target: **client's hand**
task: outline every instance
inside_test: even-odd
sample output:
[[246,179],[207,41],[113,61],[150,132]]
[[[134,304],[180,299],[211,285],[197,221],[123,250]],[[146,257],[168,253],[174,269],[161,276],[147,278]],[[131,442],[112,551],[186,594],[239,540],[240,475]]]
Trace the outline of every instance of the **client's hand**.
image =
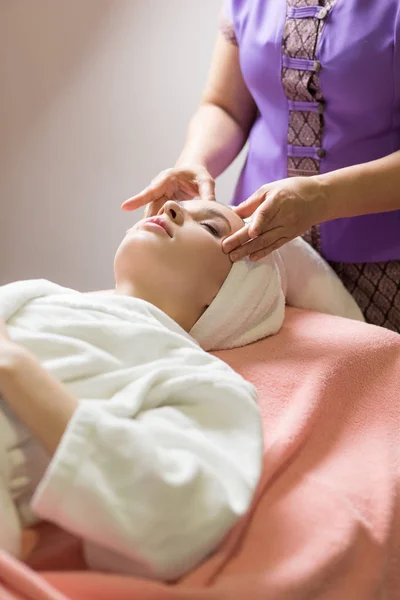
[[1,317],[0,319],[0,341],[4,339],[10,340],[7,330],[6,325],[3,319]]
[[252,217],[251,222],[223,241],[223,252],[230,253],[231,261],[236,261],[248,256],[253,260],[261,259],[272,251],[307,231],[310,227],[324,220],[324,208],[326,201],[318,179],[314,177],[297,177],[278,181],[263,186],[244,202],[234,209],[237,214],[243,218]]
[[198,197],[204,200],[215,200],[215,182],[205,167],[198,165],[191,165],[186,167],[173,168],[162,171],[155,179],[153,179],[150,185],[138,194],[128,199],[123,203],[121,208],[128,211],[134,210],[144,205],[149,204],[145,212],[145,216],[149,217],[157,214],[160,209],[167,200],[188,200]]
[[8,334],[6,325],[3,319],[0,317],[0,393],[2,393],[1,384],[1,374],[10,367],[11,367],[16,359],[20,352],[20,348],[16,343],[12,342]]
[[40,441],[51,455],[55,452],[69,421],[77,407],[78,401],[74,398],[66,387],[51,376],[28,349],[10,339],[4,322],[0,317],[0,394],[9,407],[13,412]]

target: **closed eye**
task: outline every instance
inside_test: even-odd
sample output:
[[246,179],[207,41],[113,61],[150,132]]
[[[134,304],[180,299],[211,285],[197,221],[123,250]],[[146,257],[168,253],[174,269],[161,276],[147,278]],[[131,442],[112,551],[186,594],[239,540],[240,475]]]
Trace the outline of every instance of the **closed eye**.
[[208,223],[205,222],[201,223],[201,225],[207,228],[214,237],[221,237],[221,236],[220,232],[211,225]]

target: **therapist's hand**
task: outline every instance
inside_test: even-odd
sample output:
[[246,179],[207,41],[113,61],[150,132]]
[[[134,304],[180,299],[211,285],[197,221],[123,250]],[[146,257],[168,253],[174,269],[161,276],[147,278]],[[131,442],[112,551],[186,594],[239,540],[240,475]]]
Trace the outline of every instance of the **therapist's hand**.
[[172,168],[162,171],[151,183],[150,185],[138,194],[128,199],[122,204],[121,208],[128,211],[135,210],[145,205],[148,205],[145,211],[145,217],[153,216],[157,214],[167,200],[188,200],[198,197],[204,200],[215,200],[215,182],[205,167],[198,165],[191,165],[187,167]]
[[324,207],[326,203],[324,192],[319,181],[316,177],[295,177],[274,182],[263,186],[245,201],[233,210],[244,219],[252,216],[251,222],[223,241],[223,251],[229,254],[233,262],[249,256],[251,260],[257,260],[262,258],[289,241],[306,232],[311,226],[324,220]]

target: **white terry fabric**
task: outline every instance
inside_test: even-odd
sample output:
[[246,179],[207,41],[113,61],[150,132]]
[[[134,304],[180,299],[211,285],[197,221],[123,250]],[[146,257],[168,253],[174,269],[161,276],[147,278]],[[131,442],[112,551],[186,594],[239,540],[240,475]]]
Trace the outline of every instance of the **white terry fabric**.
[[190,333],[205,350],[214,350],[227,349],[245,345],[278,332],[283,322],[284,317],[285,299],[280,272],[275,253],[272,253],[258,262],[252,262],[247,258],[233,264],[227,277],[213,301],[193,327]]
[[19,534],[20,528],[20,521],[17,509],[12,494],[12,487],[11,483],[8,453],[15,442],[15,437],[12,422],[2,409],[0,397],[0,547],[10,552],[11,554],[18,555],[20,550],[20,538]]
[[361,321],[365,321],[362,311],[352,296],[347,290],[338,276],[330,266],[313,247],[302,239],[298,237],[281,247],[278,251],[284,271],[286,304],[292,306]]
[[11,338],[29,349],[55,378],[65,383],[80,402],[50,463],[33,497],[32,506],[36,515],[51,521],[84,538],[87,557],[90,567],[168,580],[184,574],[212,551],[249,506],[260,475],[262,452],[261,422],[254,388],[220,360],[204,352],[193,339],[163,312],[141,300],[109,294],[81,294],[44,280],[13,283],[0,288],[0,316],[6,321]]
[[292,306],[363,321],[362,312],[351,295],[345,288],[337,275],[324,259],[307,243],[299,236],[261,260],[254,263],[247,259],[234,263],[223,285],[210,306],[195,324],[190,333],[205,350],[214,350],[227,349],[245,345],[278,332],[283,323],[285,302]]
[[49,463],[49,457],[44,448],[37,443],[30,432],[9,408],[0,396],[0,543],[0,548],[6,549],[12,554],[16,556],[20,555],[20,528],[35,524],[38,520],[32,512],[30,505],[32,495],[44,473]]

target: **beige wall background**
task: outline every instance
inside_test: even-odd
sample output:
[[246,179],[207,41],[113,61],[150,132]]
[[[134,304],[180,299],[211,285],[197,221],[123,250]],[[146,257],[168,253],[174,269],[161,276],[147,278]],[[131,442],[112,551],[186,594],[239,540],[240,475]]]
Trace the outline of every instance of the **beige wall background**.
[[[46,278],[83,291],[113,286],[113,256],[124,231],[141,215],[124,213],[118,209],[124,199],[143,188],[159,171],[173,165],[182,147],[187,123],[198,102],[207,73],[217,27],[220,0],[0,0],[0,283],[27,278]],[[217,189],[219,201],[229,202],[239,167],[238,160],[218,181]]]

